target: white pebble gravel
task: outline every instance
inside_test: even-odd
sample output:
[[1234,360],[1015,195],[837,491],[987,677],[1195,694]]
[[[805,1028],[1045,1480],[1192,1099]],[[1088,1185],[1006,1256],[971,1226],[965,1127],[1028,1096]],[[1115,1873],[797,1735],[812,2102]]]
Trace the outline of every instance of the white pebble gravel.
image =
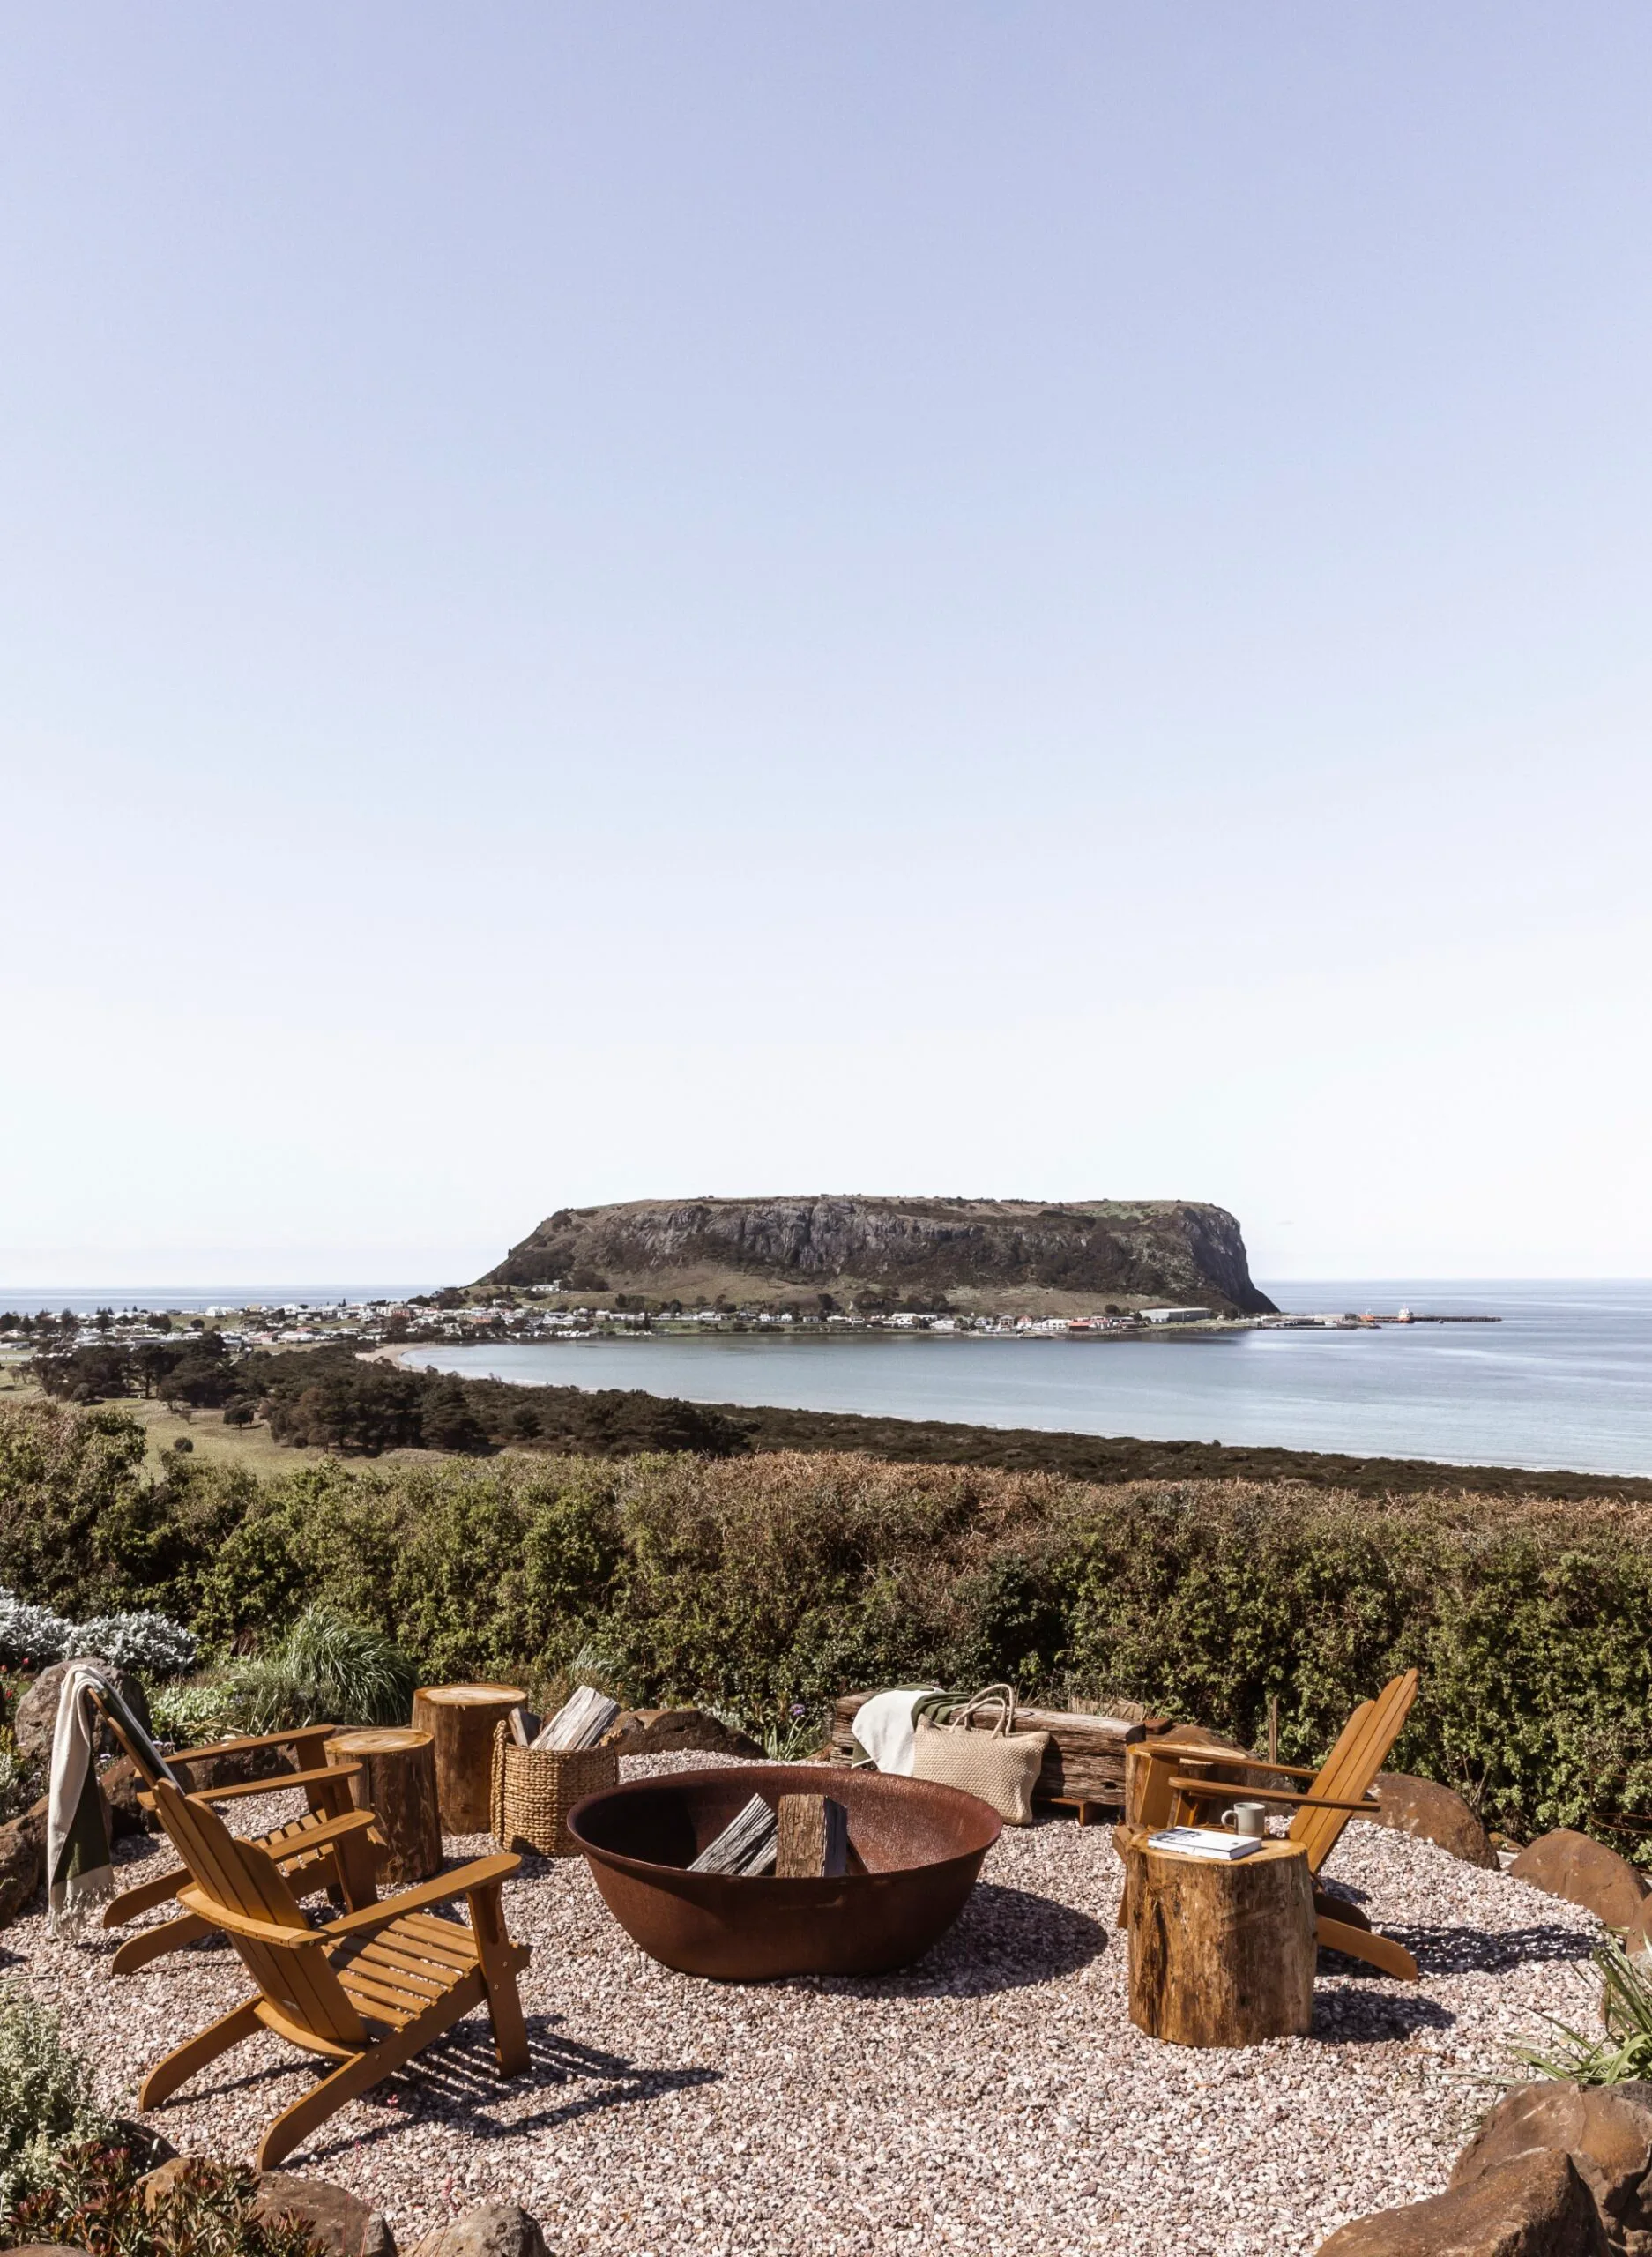
[[[335,2118],[286,2165],[345,2185],[387,2212],[400,2245],[487,2198],[516,2198],[542,2222],[551,2251],[619,2257],[885,2257],[886,2253],[1059,2257],[1083,2251],[1308,2253],[1343,2220],[1440,2191],[1474,2119],[1513,2074],[1510,2044],[1540,2036],[1544,2012],[1590,2024],[1592,1918],[1503,1874],[1470,1868],[1432,1844],[1356,1822],[1326,1873],[1422,1963],[1417,1987],[1321,1960],[1313,2035],[1231,2052],[1187,2051],[1147,2039],[1127,2017],[1125,1938],[1113,1927],[1121,1876],[1108,1827],[1053,1817],[1002,1834],[963,1919],[919,1966],[893,1977],[735,1986],[678,1976],[650,1962],[608,1917],[581,1860],[530,1861],[505,1893],[511,1934],[535,1948],[523,1986],[532,2066],[518,2081],[496,2080],[485,2015],[472,2016],[411,2068]],[[53,1943],[33,1914],[0,1934],[0,1970],[55,2005],[95,2065],[105,2103],[130,2114],[138,2075],[156,2059],[247,1993],[248,1978],[222,1946],[199,1945],[123,1979],[108,1971],[115,1935],[79,1948]],[[183,2150],[249,2157],[259,2130],[316,2071],[268,2035],[224,2058],[149,2120]],[[227,1806],[248,1831],[274,1823],[296,1806],[275,1796]],[[628,1759],[627,1774],[697,1768],[717,1758]],[[487,1842],[456,1840],[454,1858],[487,1852]],[[144,1843],[121,1845],[128,1857],[170,1854]]]

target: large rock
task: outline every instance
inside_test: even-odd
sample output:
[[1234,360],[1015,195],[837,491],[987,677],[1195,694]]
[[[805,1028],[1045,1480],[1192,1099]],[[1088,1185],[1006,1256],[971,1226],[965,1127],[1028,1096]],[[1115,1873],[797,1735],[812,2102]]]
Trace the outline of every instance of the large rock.
[[285,2214],[299,2217],[331,2257],[396,2257],[396,2245],[384,2215],[343,2188],[295,2173],[270,2170],[260,2173],[254,2212],[262,2220]]
[[1521,1851],[1508,1870],[1515,1877],[1589,1910],[1608,1926],[1625,1927],[1638,1924],[1648,1890],[1647,1881],[1623,1857],[1586,1835],[1566,1828],[1543,1835]]
[[455,2222],[434,2230],[416,2245],[412,2257],[547,2257],[547,2248],[539,2223],[517,2204],[510,2202],[487,2202]]
[[1633,2082],[1609,2087],[1581,2087],[1544,2079],[1516,2087],[1490,2113],[1454,2169],[1451,2186],[1467,2187],[1539,2155],[1569,2154],[1610,2232],[1612,2246],[1633,2257],[1652,2257],[1652,2083]]
[[108,1813],[111,1841],[160,1829],[159,1819],[142,1806],[138,1798],[143,1782],[130,1759],[122,1756],[104,1769],[99,1778]]
[[232,1745],[229,1752],[200,1757],[186,1766],[191,1791],[247,1784],[261,1779],[273,1779],[298,1769],[290,1747],[234,1748]]
[[146,2174],[154,2171],[178,2155],[178,2150],[166,2136],[134,2119],[116,2118],[114,2122],[119,2142],[132,2156],[134,2166]]
[[[63,1660],[43,1670],[18,1703],[13,1727],[19,1750],[27,1759],[48,1762],[61,1685],[71,1662]],[[145,1732],[152,1729],[148,1703],[141,1682],[130,1672],[108,1664],[100,1663]],[[104,1752],[115,1752],[115,1742],[106,1731],[103,1736]]]
[[702,1710],[689,1709],[631,1710],[621,1715],[605,1743],[624,1755],[648,1755],[682,1751],[724,1754],[751,1761],[763,1761],[765,1751],[749,1736]]
[[[396,2257],[396,2246],[384,2216],[358,2197],[329,2182],[291,2172],[271,2171],[256,2173],[255,2216],[264,2220],[285,2215],[298,2218],[332,2257]],[[140,2179],[145,2206],[153,2209],[160,2198],[184,2179],[196,2158],[176,2155]]]
[[25,1815],[0,1828],[0,1930],[16,1919],[41,1888],[45,1877],[46,1842],[46,1806],[43,1800]]
[[1383,1773],[1377,1781],[1378,1807],[1374,1821],[1417,1838],[1431,1839],[1459,1859],[1488,1870],[1497,1870],[1499,1860],[1482,1824],[1460,1795],[1435,1782],[1409,1775]]
[[1341,2228],[1320,2246],[1319,2257],[1608,2257],[1609,2247],[1588,2189],[1566,2154],[1544,2153],[1529,2157],[1435,2198],[1374,2214]]

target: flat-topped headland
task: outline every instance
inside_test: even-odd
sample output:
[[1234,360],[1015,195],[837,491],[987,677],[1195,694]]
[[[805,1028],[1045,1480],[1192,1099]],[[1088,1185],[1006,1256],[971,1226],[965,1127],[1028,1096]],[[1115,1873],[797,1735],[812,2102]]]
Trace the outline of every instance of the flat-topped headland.
[[1275,1304],[1253,1284],[1239,1223],[1214,1203],[1179,1200],[1048,1202],[955,1197],[814,1195],[641,1201],[554,1210],[479,1283],[486,1285],[548,1288],[583,1296],[622,1296],[649,1307],[764,1307],[803,1315],[833,1308],[1019,1316],[1123,1315],[1156,1303],[1193,1307],[1220,1315],[1272,1313]]

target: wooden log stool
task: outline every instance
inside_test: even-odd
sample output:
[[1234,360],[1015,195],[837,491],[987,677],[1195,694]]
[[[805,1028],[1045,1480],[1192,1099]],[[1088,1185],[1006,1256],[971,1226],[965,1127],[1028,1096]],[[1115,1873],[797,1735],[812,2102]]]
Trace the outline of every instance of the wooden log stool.
[[1144,1837],[1130,1844],[1126,1853],[1129,1930],[1129,2012],[1137,2028],[1168,2042],[1195,2047],[1238,2047],[1280,2037],[1306,2035],[1311,2022],[1316,1949],[1312,1879],[1303,1848],[1278,1840],[1232,1862],[1209,1859],[1150,1848]]
[[415,1730],[430,1733],[434,1740],[436,1787],[442,1831],[450,1836],[487,1833],[491,1823],[491,1792],[495,1726],[528,1697],[523,1687],[502,1684],[472,1684],[420,1688],[413,1697],[412,1724]]
[[428,1732],[383,1728],[347,1728],[334,1734],[325,1749],[328,1764],[359,1763],[361,1771],[348,1783],[356,1806],[373,1809],[388,1853],[379,1875],[383,1883],[398,1887],[430,1879],[439,1871],[443,1857],[433,1742]]

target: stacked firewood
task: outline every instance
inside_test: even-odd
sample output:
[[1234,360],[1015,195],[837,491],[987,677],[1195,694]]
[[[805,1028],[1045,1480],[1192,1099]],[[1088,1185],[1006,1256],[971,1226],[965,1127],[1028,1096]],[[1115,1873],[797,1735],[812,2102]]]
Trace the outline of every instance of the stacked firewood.
[[537,1751],[569,1752],[595,1747],[611,1730],[620,1715],[619,1702],[589,1687],[580,1687],[552,1719],[541,1725],[538,1718],[520,1704],[511,1710],[508,1721],[514,1744]]
[[[1016,1731],[1048,1732],[1049,1743],[1034,1794],[1037,1799],[1124,1805],[1125,1747],[1139,1740],[1158,1737],[1171,1728],[1165,1719],[1152,1717],[1139,1721],[1115,1717],[1020,1707],[1016,1711]],[[857,1692],[841,1696],[835,1704],[830,1747],[833,1761],[850,1762],[857,1759],[852,1722],[869,1693]],[[991,1731],[1001,1720],[1000,1710],[977,1712],[970,1720],[971,1729]]]
[[838,1878],[849,1871],[852,1854],[845,1806],[832,1799],[817,1795],[784,1794],[772,1805],[755,1794],[696,1858],[688,1870],[737,1877]]

